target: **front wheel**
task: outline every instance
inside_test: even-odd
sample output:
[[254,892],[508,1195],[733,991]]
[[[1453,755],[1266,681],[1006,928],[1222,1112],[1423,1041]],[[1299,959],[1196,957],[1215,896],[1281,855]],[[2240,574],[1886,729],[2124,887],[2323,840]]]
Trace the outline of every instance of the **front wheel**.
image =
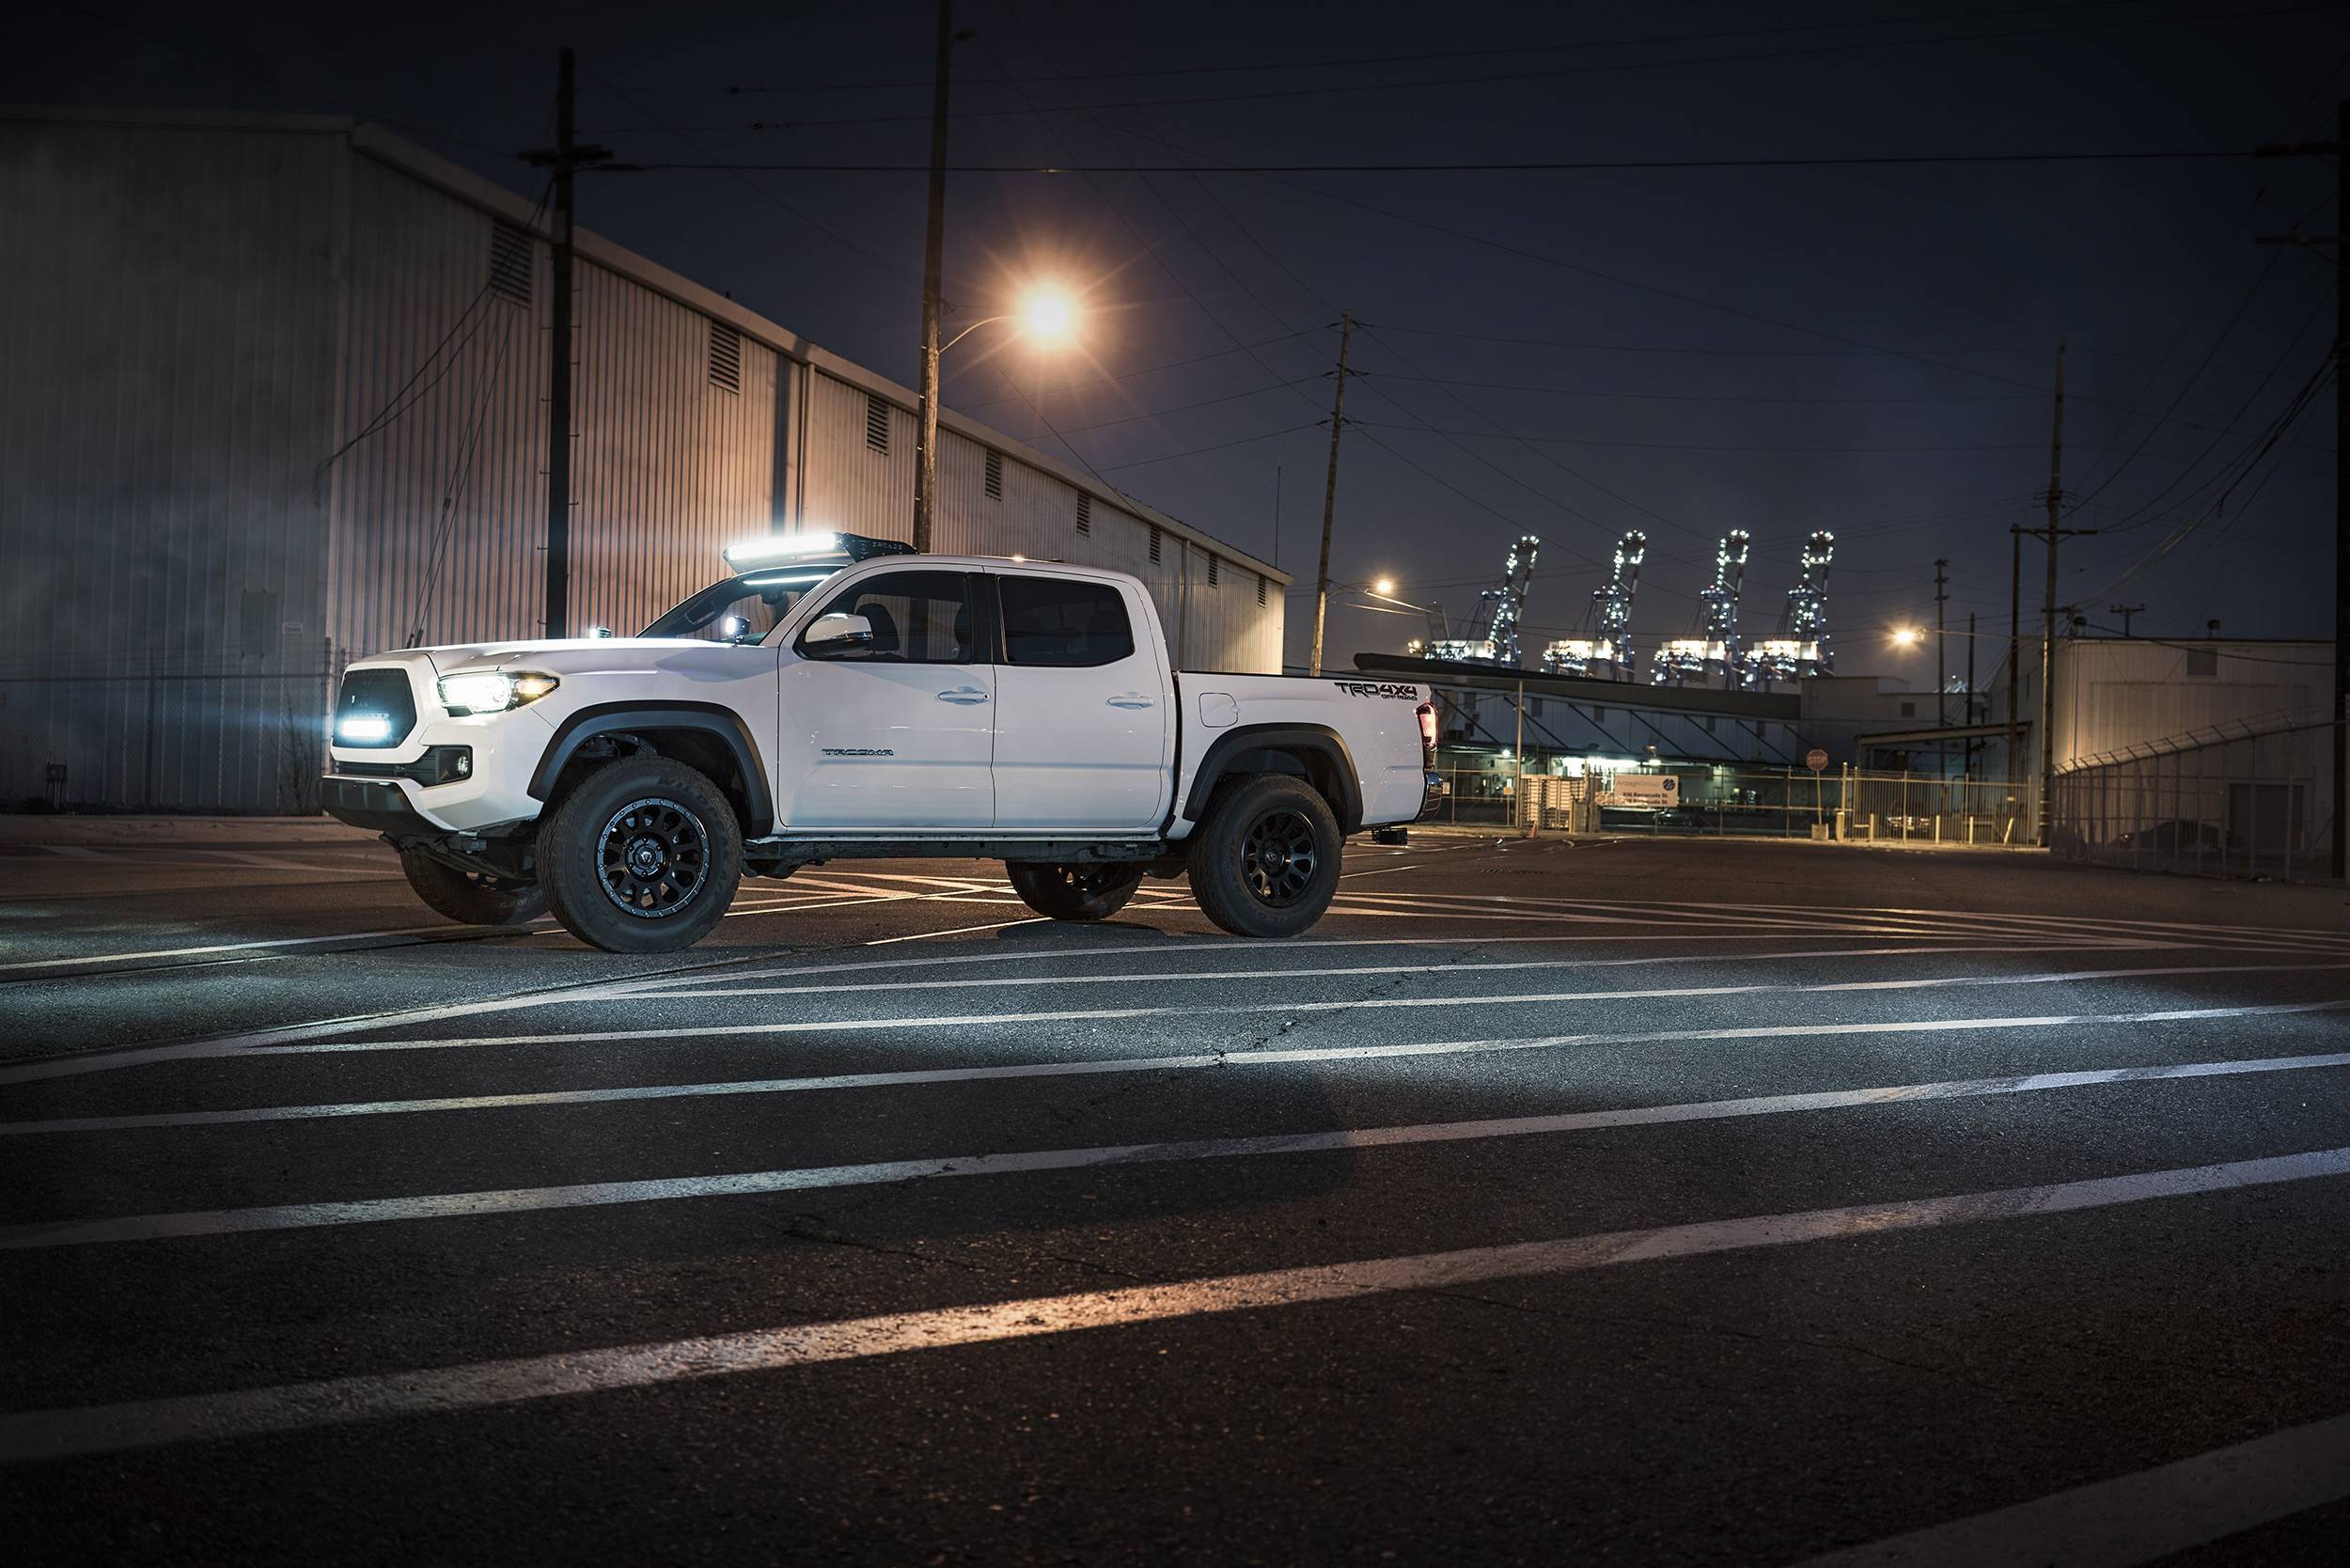
[[1337,892],[1342,838],[1331,808],[1308,783],[1290,775],[1252,775],[1220,791],[1189,845],[1190,887],[1201,910],[1222,930],[1245,936],[1277,937],[1294,935],[1316,923]]
[[604,764],[588,775],[548,817],[540,832],[537,862],[550,908],[566,930],[590,946],[615,952],[675,951],[691,946],[717,924],[735,896],[743,870],[743,839],[730,804],[708,776],[680,762],[656,756],[637,756]]
[[494,878],[483,873],[464,870],[412,847],[400,850],[400,868],[419,899],[435,913],[463,925],[508,926],[525,924],[546,911],[546,902],[539,887],[528,882]]
[[1098,921],[1113,916],[1126,904],[1145,876],[1141,864],[1052,864],[1014,862],[1007,865],[1008,881],[1025,903],[1038,914],[1056,920]]

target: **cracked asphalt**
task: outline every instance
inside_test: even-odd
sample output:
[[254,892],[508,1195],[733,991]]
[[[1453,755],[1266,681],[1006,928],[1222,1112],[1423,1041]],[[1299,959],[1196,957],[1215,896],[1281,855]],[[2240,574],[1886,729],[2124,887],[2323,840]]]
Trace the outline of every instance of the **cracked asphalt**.
[[1244,944],[1214,932],[1177,883],[1152,883],[1112,922],[1035,921],[988,863],[861,861],[749,886],[713,938],[686,954],[618,959],[542,927],[494,933],[436,924],[374,842],[256,830],[188,841],[0,842],[0,1490],[12,1560],[25,1562],[1433,1563],[1907,1561],[2335,1563],[2350,1529],[2350,900],[2341,891],[2131,876],[2013,855],[1894,854],[1797,844],[1425,836],[1403,850],[1351,845],[1340,901],[1306,939]]

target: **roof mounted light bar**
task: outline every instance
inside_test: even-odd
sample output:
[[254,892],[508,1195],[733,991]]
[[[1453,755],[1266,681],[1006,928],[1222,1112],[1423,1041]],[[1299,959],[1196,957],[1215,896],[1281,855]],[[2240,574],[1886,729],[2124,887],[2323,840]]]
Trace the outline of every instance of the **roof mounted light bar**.
[[737,543],[723,551],[727,561],[738,568],[835,557],[856,562],[874,557],[915,553],[911,544],[843,532],[823,531],[785,534]]

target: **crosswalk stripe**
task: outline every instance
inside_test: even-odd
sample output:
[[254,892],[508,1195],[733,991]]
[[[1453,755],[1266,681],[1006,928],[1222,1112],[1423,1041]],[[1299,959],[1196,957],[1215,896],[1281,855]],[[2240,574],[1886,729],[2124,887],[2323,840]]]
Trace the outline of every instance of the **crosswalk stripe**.
[[285,1433],[953,1347],[1475,1284],[1816,1242],[1861,1240],[1946,1226],[2043,1217],[2146,1201],[2342,1176],[2350,1172],[2350,1147],[2257,1159],[1946,1196],[1785,1213],[1143,1285],[591,1350],[224,1392],[0,1415],[0,1462],[20,1462]]

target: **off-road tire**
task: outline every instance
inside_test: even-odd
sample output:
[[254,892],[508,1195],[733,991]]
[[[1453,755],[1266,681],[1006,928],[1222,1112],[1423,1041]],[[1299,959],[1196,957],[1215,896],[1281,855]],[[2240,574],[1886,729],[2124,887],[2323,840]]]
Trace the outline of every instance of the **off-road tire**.
[[1127,903],[1144,877],[1144,867],[1137,863],[1014,863],[1006,865],[1009,881],[1023,902],[1039,915],[1063,921],[1098,921],[1114,916]]
[[743,875],[744,855],[740,826],[728,799],[705,775],[674,760],[644,754],[605,763],[584,776],[545,819],[538,841],[537,864],[549,908],[566,931],[592,947],[614,952],[666,952],[690,947],[712,929],[730,905]]
[[1338,889],[1342,834],[1328,803],[1304,780],[1289,775],[1261,773],[1221,785],[1187,849],[1190,886],[1200,909],[1220,928],[1234,934],[1257,937],[1288,937],[1308,929],[1319,919]]
[[436,914],[462,924],[496,927],[525,924],[546,911],[546,900],[536,884],[494,878],[482,873],[466,871],[412,847],[400,850],[400,867],[416,896]]

